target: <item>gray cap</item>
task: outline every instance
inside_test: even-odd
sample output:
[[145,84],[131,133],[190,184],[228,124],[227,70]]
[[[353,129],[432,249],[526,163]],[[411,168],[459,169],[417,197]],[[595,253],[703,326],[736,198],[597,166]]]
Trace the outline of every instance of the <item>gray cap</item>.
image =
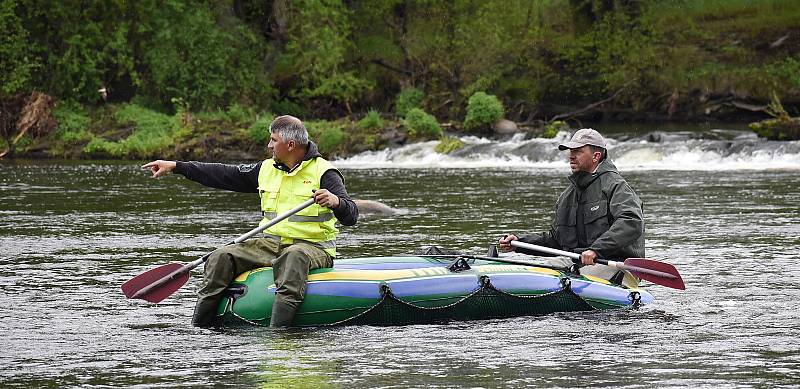
[[607,144],[604,138],[600,133],[593,129],[587,128],[589,129],[581,129],[574,133],[569,141],[558,145],[559,150],[563,150],[579,148],[588,145],[599,146],[597,147],[607,148]]

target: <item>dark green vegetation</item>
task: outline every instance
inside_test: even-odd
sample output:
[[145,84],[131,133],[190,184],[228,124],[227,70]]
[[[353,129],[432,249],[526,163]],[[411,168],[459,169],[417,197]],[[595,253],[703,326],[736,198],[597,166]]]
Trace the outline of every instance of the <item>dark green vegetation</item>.
[[775,118],[749,124],[750,128],[758,134],[759,136],[774,140],[800,140],[800,117],[791,117],[780,102],[777,96],[773,96],[773,101],[768,105],[767,112]]
[[486,135],[497,112],[518,123],[539,128],[556,119],[575,125],[584,121],[619,120],[763,119],[773,92],[791,115],[797,115],[800,104],[800,3],[794,0],[675,0],[653,1],[606,0],[474,1],[381,0],[356,2],[297,0],[136,1],[56,2],[40,0],[0,0],[0,151],[31,155],[81,157],[261,157],[266,125],[275,114],[292,114],[309,121],[312,132],[325,153],[340,155],[411,139],[440,137],[442,128]]

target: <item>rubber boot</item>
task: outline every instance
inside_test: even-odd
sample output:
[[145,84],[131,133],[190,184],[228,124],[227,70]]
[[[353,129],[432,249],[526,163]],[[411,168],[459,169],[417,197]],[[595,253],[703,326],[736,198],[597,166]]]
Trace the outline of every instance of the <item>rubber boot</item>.
[[217,310],[219,303],[219,299],[199,299],[195,307],[192,320],[192,324],[197,327],[213,327],[220,326],[222,322],[220,316],[217,316]]
[[273,304],[270,323],[270,327],[287,327],[291,326],[297,310],[295,306],[276,300]]

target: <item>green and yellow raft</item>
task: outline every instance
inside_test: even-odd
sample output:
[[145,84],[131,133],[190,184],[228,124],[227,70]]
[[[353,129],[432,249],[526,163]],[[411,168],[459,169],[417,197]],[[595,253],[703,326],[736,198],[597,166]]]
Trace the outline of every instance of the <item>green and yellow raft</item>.
[[[455,259],[444,256],[421,256],[374,257],[336,260],[333,268],[313,270],[309,275],[305,299],[298,309],[293,326],[367,325],[403,325],[548,314],[562,312],[625,308],[650,303],[654,300],[652,295],[643,289],[614,285],[602,279],[541,267],[511,264],[462,255]],[[242,274],[231,284],[217,311],[226,326],[241,324],[269,326],[275,287],[271,268],[260,268]]]

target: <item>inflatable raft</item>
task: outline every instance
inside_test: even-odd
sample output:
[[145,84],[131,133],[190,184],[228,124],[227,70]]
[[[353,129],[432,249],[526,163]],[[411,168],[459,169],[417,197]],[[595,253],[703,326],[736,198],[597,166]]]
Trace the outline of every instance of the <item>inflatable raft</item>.
[[[602,279],[582,276],[548,268],[507,263],[467,256],[420,256],[374,257],[336,260],[333,268],[310,271],[305,298],[294,320],[293,326],[363,325],[401,325],[550,314],[549,313],[624,308],[653,302],[653,295],[642,289],[613,285]],[[242,274],[232,283],[217,311],[226,326],[245,324],[269,326],[275,287],[271,268],[260,268]]]

